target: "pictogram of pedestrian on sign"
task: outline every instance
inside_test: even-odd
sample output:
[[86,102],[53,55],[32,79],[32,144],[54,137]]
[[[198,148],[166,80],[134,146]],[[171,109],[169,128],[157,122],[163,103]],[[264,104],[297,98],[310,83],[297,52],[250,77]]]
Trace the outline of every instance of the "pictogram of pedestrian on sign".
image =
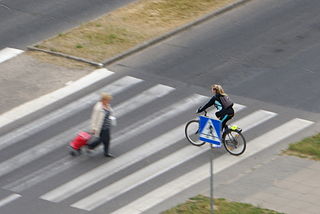
[[200,121],[199,124],[200,125],[199,132],[199,140],[210,143],[215,145],[215,147],[221,147],[221,121],[219,120],[217,120],[203,116],[199,116]]

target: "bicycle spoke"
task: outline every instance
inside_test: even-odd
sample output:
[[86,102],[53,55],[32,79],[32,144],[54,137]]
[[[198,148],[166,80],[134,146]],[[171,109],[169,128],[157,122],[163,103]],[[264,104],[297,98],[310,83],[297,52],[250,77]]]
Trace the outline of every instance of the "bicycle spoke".
[[197,120],[192,120],[188,122],[185,127],[185,134],[187,139],[191,144],[196,146],[200,146],[204,144],[204,142],[200,141],[199,140],[199,121]]
[[241,133],[235,130],[229,130],[225,133],[224,134],[224,140],[223,138],[224,145],[226,149],[230,154],[234,155],[238,155],[242,154],[245,150],[246,146],[246,143],[244,138]]

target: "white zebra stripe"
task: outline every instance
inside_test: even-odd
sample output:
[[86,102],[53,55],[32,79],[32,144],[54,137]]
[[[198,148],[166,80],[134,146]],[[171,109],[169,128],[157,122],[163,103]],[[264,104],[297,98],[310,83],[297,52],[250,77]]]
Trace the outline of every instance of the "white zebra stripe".
[[[165,172],[170,170],[179,165],[209,150],[209,147],[196,147],[188,146],[188,147],[181,149],[178,151],[134,173],[92,194],[71,205],[73,207],[90,211],[96,208],[120,195],[144,183]],[[246,131],[262,123],[261,122],[260,119],[264,119],[264,121],[273,118],[267,115],[277,115],[274,113],[261,110],[249,115],[234,123],[240,124],[242,129]]]
[[246,117],[235,122],[231,122],[234,124],[236,124],[244,130],[244,131],[252,128],[259,125],[272,118],[276,116],[277,114],[273,112],[263,110],[259,110],[251,114]]
[[0,137],[0,150],[19,142],[28,137],[40,131],[45,129],[58,122],[72,115],[89,107],[95,103],[100,98],[99,93],[103,92],[107,92],[111,94],[111,95],[115,95],[125,90],[129,89],[135,85],[143,81],[143,80],[128,76],[127,76],[115,81],[99,90],[86,96],[63,107],[47,115],[28,124],[23,126],[18,129],[8,133]]
[[[116,158],[117,159],[102,165],[98,167],[51,191],[41,196],[42,199],[55,202],[59,202],[91,186],[109,176],[146,157],[155,153],[160,150],[169,146],[184,138],[181,134],[184,130],[184,125],[181,126],[139,147]],[[148,121],[144,121],[129,131],[123,136],[120,134],[119,138],[114,140],[113,143],[121,141],[123,142],[140,133],[156,125],[161,121],[164,121],[177,113],[199,104],[199,103],[208,98],[199,95],[193,95],[179,102],[184,104],[182,105],[173,105],[164,110],[165,114],[160,117],[156,117],[157,119]],[[90,182],[86,181],[90,180]]]
[[7,197],[1,200],[0,201],[0,207],[2,207],[8,204],[21,197],[21,195],[17,194],[12,194]]
[[[78,126],[68,130],[68,131],[62,133],[55,137],[50,139],[45,142],[40,144],[5,161],[0,164],[0,177],[13,171],[35,160],[56,149],[66,144],[65,139],[68,139],[68,136],[72,136],[81,129],[88,127],[88,120]],[[136,98],[131,100],[133,103],[131,108],[128,108],[128,111],[132,111],[133,110],[157,98],[154,97],[155,89],[159,91],[159,95],[161,89],[161,94],[159,97],[166,95],[166,93],[163,93],[164,87],[159,87],[155,88],[153,87],[142,92],[141,96],[133,97]],[[127,111],[123,111],[115,115],[121,116],[127,112]],[[166,88],[169,92],[172,89],[168,87]],[[115,107],[115,111],[117,111],[117,107]]]
[[115,110],[115,115],[124,115],[125,112],[129,112],[142,106],[156,99],[160,98],[174,90],[176,90],[173,88],[165,85],[159,84],[158,84],[134,97],[121,104],[118,106],[116,112]]
[[85,88],[107,77],[114,73],[106,69],[102,68],[94,71],[91,73],[75,81],[69,85],[59,89],[51,93],[45,95],[14,108],[6,113],[1,114],[0,119],[0,128],[1,128],[15,121],[24,117],[56,102],[59,100],[71,95],[76,92]]
[[[54,202],[60,202],[69,197],[91,186],[107,177],[155,153],[162,149],[174,144],[180,140],[184,139],[184,136],[180,134],[184,132],[184,124],[175,129],[160,136],[151,141],[140,146],[120,156],[115,159],[110,161],[106,164],[104,164],[76,178],[45,194],[41,196],[41,200],[42,199]],[[87,182],[89,178],[90,182]]]
[[[197,97],[200,95],[193,95],[191,96],[163,109],[160,111],[148,116],[137,122],[129,126],[122,130],[118,131],[112,136],[111,150],[114,145],[118,145],[123,142],[152,128],[160,124],[168,119],[173,115],[177,115],[185,110],[193,107],[202,102],[205,97]],[[18,192],[22,191],[43,181],[71,167],[79,162],[79,160],[76,162],[71,159],[67,159],[61,162],[60,160],[56,162],[49,165],[51,167],[46,167],[42,168],[31,174],[5,186],[4,188],[7,189]],[[87,121],[80,126],[84,127],[88,126],[88,121]],[[129,137],[123,137],[123,135],[127,135]],[[178,104],[178,108],[175,106]],[[114,109],[117,110],[117,108]]]
[[75,160],[68,156],[67,157],[60,159],[59,160],[40,169],[26,176],[24,176],[14,182],[10,183],[2,188],[9,190],[16,192],[20,192],[33,186],[41,182],[46,180],[51,177],[69,168],[78,164],[83,160]]
[[25,51],[13,48],[5,48],[1,50],[0,51],[0,63],[4,62],[24,52]]
[[[119,209],[111,214],[124,214],[122,213],[138,214],[142,213],[150,209],[160,203],[186,189],[210,177],[209,172],[209,162],[200,167],[195,169],[160,187],[148,193],[127,205]],[[214,160],[215,162],[214,173],[218,173],[223,170],[265,149],[304,129],[308,127],[313,124],[313,122],[296,118],[284,124],[249,142],[249,146],[247,150],[242,156],[238,157],[231,156],[227,154],[220,157]]]

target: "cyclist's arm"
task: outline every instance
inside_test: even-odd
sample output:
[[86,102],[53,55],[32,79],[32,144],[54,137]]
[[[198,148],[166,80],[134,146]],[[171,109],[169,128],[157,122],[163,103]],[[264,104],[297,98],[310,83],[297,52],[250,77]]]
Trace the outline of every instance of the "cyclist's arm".
[[214,95],[204,106],[199,109],[199,112],[201,112],[205,110],[209,107],[210,107],[215,103],[216,99],[216,98]]

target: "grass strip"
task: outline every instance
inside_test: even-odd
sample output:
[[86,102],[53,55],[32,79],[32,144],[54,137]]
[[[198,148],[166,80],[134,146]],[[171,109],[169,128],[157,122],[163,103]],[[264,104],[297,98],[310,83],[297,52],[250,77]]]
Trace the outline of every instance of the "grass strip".
[[237,0],[139,0],[109,13],[97,19],[81,25],[71,30],[39,43],[35,47],[62,53],[100,62],[117,55],[137,45],[171,31],[176,28],[199,18],[208,13],[219,9],[236,1]]
[[284,154],[297,156],[303,158],[307,158],[315,160],[320,160],[320,134],[317,134],[317,135],[303,139],[302,141],[296,143],[290,144],[287,150],[285,152],[284,150]]
[[[232,202],[220,198],[214,200],[214,213],[217,214],[282,214],[272,210],[256,207],[249,204],[244,203]],[[188,200],[188,201],[162,213],[163,214],[210,214],[210,198],[200,195],[198,195]]]

